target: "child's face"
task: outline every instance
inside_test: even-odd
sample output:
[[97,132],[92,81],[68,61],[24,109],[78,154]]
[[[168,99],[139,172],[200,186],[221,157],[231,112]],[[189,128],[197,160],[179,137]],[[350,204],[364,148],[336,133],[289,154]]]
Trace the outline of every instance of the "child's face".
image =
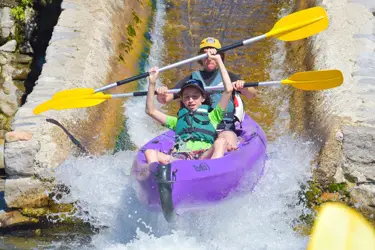
[[183,90],[182,97],[182,101],[186,108],[187,108],[192,111],[194,111],[198,109],[202,104],[205,100],[201,92],[198,88],[190,86]]

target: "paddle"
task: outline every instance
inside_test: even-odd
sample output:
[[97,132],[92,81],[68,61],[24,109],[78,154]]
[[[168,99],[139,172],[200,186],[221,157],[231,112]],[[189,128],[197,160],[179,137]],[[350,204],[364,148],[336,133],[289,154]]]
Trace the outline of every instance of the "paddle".
[[[340,70],[327,70],[325,71],[313,71],[296,73],[286,79],[279,81],[256,82],[252,83],[246,83],[244,87],[272,86],[275,85],[289,85],[302,90],[321,90],[333,88],[341,85],[343,81],[343,76]],[[147,91],[140,91],[138,92],[119,94],[103,94],[102,92],[77,96],[66,98],[58,98],[50,100],[37,106],[34,110],[34,114],[38,114],[51,109],[58,110],[77,108],[82,108],[94,106],[100,104],[108,99],[130,97],[143,96],[147,95]],[[223,86],[214,86],[205,88],[206,91],[218,91],[223,90]],[[178,93],[181,89],[172,89],[167,92],[170,93]]]
[[[279,20],[270,31],[265,34],[226,46],[218,50],[218,53],[228,51],[235,48],[253,43],[267,38],[274,37],[283,41],[293,41],[303,39],[318,33],[324,30],[328,27],[328,18],[325,10],[321,7],[315,7],[297,12],[284,17]],[[64,90],[55,94],[52,99],[54,99],[70,97],[74,95],[85,95],[92,94],[106,90],[150,76],[148,71],[147,73],[140,74],[105,86],[94,90],[88,88],[82,89],[78,88],[76,89]],[[161,72],[192,62],[201,60],[207,57],[207,54],[203,54],[157,69]]]
[[325,203],[322,207],[313,227],[313,231],[308,244],[307,250],[371,250],[375,249],[375,230],[365,218],[359,213],[353,209],[346,206],[346,205],[339,203]]

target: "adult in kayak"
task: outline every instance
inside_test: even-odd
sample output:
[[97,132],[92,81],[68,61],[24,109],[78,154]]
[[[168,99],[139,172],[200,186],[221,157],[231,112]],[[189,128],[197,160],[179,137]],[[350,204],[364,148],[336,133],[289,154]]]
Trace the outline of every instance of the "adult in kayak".
[[[236,107],[236,103],[241,102],[239,95],[235,95],[234,91],[227,106],[224,118],[217,127],[218,134],[218,138],[224,138],[228,144],[227,150],[230,151],[237,148],[237,135],[234,133],[236,120],[241,121],[241,117],[235,117]],[[214,86],[222,83],[223,81],[221,74],[219,72],[219,66],[216,61],[208,57],[197,62],[202,66],[203,70],[196,71],[179,81],[174,88],[180,89],[187,80],[192,79],[200,80],[204,86]],[[233,72],[228,72],[230,79],[233,84],[234,90],[241,94],[247,98],[250,99],[256,96],[256,91],[254,87],[244,88],[244,81],[239,76],[232,73]],[[211,37],[207,37],[201,41],[198,54],[207,53],[208,50],[213,49],[213,53],[216,53],[216,50],[222,48],[219,40]],[[157,94],[157,99],[159,103],[164,104],[176,99],[180,98],[180,94],[173,94],[167,93],[168,89],[167,87],[161,87],[156,90]],[[214,108],[217,105],[221,97],[221,93],[210,94],[211,103]],[[221,53],[222,60],[224,61],[224,53]],[[239,110],[239,112],[243,114],[245,110]],[[241,104],[239,108],[244,108]]]
[[149,84],[146,105],[146,113],[154,119],[165,126],[175,131],[176,135],[176,142],[171,154],[166,154],[154,149],[146,149],[145,154],[147,163],[158,162],[163,164],[167,164],[177,159],[182,159],[186,160],[195,159],[213,159],[222,157],[227,149],[227,141],[222,138],[216,140],[217,134],[216,129],[218,125],[224,118],[225,111],[232,96],[233,86],[231,82],[227,71],[221,58],[221,55],[217,54],[215,49],[208,49],[207,54],[209,59],[214,61],[218,66],[220,74],[224,84],[224,90],[216,106],[213,109],[210,104],[210,99],[204,89],[204,85],[200,80],[194,79],[189,79],[182,85],[179,93],[181,97],[181,107],[178,113],[178,117],[170,116],[156,109],[154,103],[156,79],[158,75],[156,67],[151,69],[149,79]]

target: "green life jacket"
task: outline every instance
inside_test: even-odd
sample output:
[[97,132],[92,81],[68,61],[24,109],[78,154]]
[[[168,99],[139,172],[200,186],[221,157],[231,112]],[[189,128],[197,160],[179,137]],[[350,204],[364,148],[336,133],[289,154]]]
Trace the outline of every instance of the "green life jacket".
[[[235,92],[233,92],[233,94],[228,103],[222,123],[227,124],[234,124],[234,116],[235,112],[234,97]],[[219,102],[221,98],[222,93],[213,93],[211,94],[210,95],[211,103],[212,107],[216,107],[216,106]],[[223,80],[219,71],[217,71],[215,77],[210,86],[216,86],[223,82]],[[203,79],[201,75],[200,71],[194,71],[191,76],[193,80],[194,79],[199,80],[203,83],[204,87],[208,86]],[[219,124],[218,128],[222,126],[220,125]]]
[[182,141],[186,142],[187,140],[204,141],[213,144],[217,136],[216,131],[214,127],[211,123],[208,116],[209,111],[211,108],[210,106],[203,104],[195,111],[191,111],[184,107],[179,110],[178,115],[178,120],[176,126],[175,132],[177,137],[176,145]]

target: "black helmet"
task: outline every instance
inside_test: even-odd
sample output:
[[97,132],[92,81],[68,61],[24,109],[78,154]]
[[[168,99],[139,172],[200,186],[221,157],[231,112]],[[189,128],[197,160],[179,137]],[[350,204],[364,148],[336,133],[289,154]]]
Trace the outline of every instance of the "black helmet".
[[188,81],[183,84],[180,90],[179,94],[181,94],[185,88],[192,86],[196,87],[197,88],[201,91],[204,96],[205,93],[204,86],[202,82],[200,80],[194,79],[189,79]]

